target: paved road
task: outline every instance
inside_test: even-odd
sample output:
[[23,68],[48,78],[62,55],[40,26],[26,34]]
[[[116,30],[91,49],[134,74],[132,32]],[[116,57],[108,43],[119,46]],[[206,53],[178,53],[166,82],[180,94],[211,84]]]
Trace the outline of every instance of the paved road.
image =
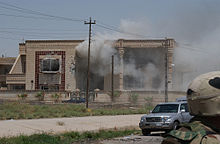
[[143,114],[139,115],[129,115],[107,116],[94,116],[84,117],[62,118],[44,119],[22,120],[8,120],[0,121],[0,137],[9,136],[17,136],[22,134],[25,135],[30,135],[32,134],[45,132],[48,133],[60,133],[70,131],[96,131],[102,129],[120,128],[133,127],[137,129],[140,118]]

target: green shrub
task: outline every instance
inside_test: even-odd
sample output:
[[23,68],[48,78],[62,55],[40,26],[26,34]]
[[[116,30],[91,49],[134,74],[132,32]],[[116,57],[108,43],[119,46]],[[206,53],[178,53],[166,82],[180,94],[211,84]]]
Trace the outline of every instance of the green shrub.
[[[116,97],[121,97],[119,96],[123,93],[120,91],[114,91],[114,92],[113,96]],[[112,93],[110,92],[106,93],[110,96],[112,96]]]
[[21,94],[19,94],[16,96],[20,99],[25,100],[26,99],[28,95],[25,93]]
[[45,94],[43,92],[39,92],[35,95],[36,99],[37,97],[39,101],[43,101],[44,99]]
[[114,97],[120,97],[121,93],[121,91],[114,91]]
[[59,102],[59,100],[61,96],[61,94],[59,93],[55,93],[50,96],[54,99],[55,102]]
[[139,95],[136,93],[131,92],[130,95],[129,99],[130,97],[130,102],[134,103],[135,105],[137,103],[138,97]]
[[143,99],[146,101],[146,106],[148,107],[152,107],[152,103],[153,97],[148,97]]

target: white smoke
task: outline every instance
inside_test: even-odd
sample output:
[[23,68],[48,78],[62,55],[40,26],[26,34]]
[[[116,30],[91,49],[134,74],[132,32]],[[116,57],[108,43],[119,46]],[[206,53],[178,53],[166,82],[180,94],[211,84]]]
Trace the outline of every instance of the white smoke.
[[[100,49],[96,49],[96,54],[98,52],[104,56],[99,58],[105,63],[111,60],[105,60],[105,58],[110,58],[112,54],[116,52],[114,48],[112,51],[112,46],[107,46],[103,45],[103,40],[116,40],[120,38],[127,39],[143,39],[142,37],[138,37],[138,35],[142,35],[151,36],[144,39],[159,38],[164,38],[166,37],[175,39],[177,43],[177,46],[174,51],[173,72],[173,86],[174,90],[181,90],[185,91],[190,81],[200,74],[216,70],[220,70],[220,55],[219,57],[220,49],[220,14],[219,16],[220,11],[219,7],[220,5],[220,1],[213,1],[212,3],[208,3],[205,1],[200,1],[199,5],[188,7],[188,3],[182,2],[181,6],[176,5],[177,8],[172,12],[171,16],[165,18],[158,23],[152,22],[154,21],[144,19],[136,20],[121,20],[120,30],[124,32],[131,33],[137,33],[137,36],[133,35],[121,34],[117,33],[111,34],[99,34],[99,36],[92,38],[99,43],[102,43]],[[152,67],[150,68],[137,68],[135,63],[130,62],[132,63],[124,64],[124,73],[130,75],[136,76],[143,72],[147,74],[149,70],[154,73],[159,73],[160,71]],[[84,44],[86,49],[85,50],[85,54],[88,46],[87,44]],[[84,48],[78,48],[79,51]],[[148,74],[151,77],[155,77]],[[94,57],[98,59],[99,57]]]
[[[109,73],[110,72],[109,69],[111,65],[111,59],[113,54],[114,56],[117,52],[117,51],[114,47],[113,49],[113,44],[114,40],[112,36],[107,34],[102,34],[98,33],[100,34],[95,35],[92,39],[90,51],[90,55],[91,71],[96,74],[103,76]],[[88,39],[77,46],[76,49],[79,56],[80,57],[86,59],[87,59],[88,55]],[[116,65],[118,61],[117,58],[118,57],[115,57]],[[86,70],[87,67],[87,63],[84,66]]]
[[[175,84],[180,86],[176,87],[179,89],[186,90],[188,86],[192,79],[201,74],[206,73],[212,71],[220,70],[220,62],[219,64],[220,59],[219,55],[220,51],[220,42],[218,39],[220,36],[220,27],[213,31],[208,33],[201,38],[194,41],[190,43],[180,43],[178,47],[176,48],[175,53],[175,71],[176,75],[175,79],[179,82]],[[178,77],[182,77],[182,81],[178,81]]]
[[[136,22],[128,21],[131,27],[127,26],[126,21],[123,27],[128,27],[131,29],[132,25],[134,27],[132,32],[136,31],[139,34],[149,36],[151,36],[146,39],[153,38],[174,38],[177,43],[177,46],[174,51],[173,72],[173,90],[181,90],[186,91],[189,84],[195,77],[203,73],[213,71],[220,70],[220,55],[219,57],[220,49],[220,14],[220,1],[214,0],[211,2],[205,0],[196,2],[188,1],[179,1],[174,4],[175,8],[169,14],[159,21],[153,20],[146,20],[142,21],[133,20]],[[138,24],[139,29],[135,28]]]
[[[130,39],[128,38],[135,39],[141,39],[139,38],[143,39],[144,38],[139,36],[146,36],[148,34],[152,33],[151,28],[152,27],[150,23],[147,19],[142,18],[142,19],[134,21],[135,20],[128,20],[122,19],[120,22],[120,24],[119,28],[122,32],[126,32],[125,33],[124,35],[121,35],[124,37]],[[129,34],[125,35],[126,33],[127,33]]]
[[220,51],[220,40],[219,42],[220,34],[220,18],[219,11],[220,1],[212,1],[210,4],[205,1],[200,1],[199,5],[184,10],[184,6],[176,12],[176,17],[172,20],[172,24],[167,28],[169,35],[173,36],[177,42],[178,46],[175,50],[174,57],[174,61],[175,65],[174,70],[175,75],[174,80],[174,85],[177,90],[186,90],[188,86],[192,79],[201,74],[212,71],[220,70],[220,62],[219,64],[220,59],[219,55]]
[[[136,90],[154,90],[159,89],[162,87],[158,87],[154,88],[155,82],[154,83],[154,78],[157,78],[159,74],[159,70],[154,64],[149,62],[148,64],[138,69],[134,63],[129,63],[124,65],[124,75],[132,76],[134,78],[139,81],[138,83],[144,84],[144,87],[135,87]],[[160,84],[155,84],[158,85]],[[135,85],[134,83],[133,85]]]
[[[90,53],[91,72],[92,72],[101,76],[104,76],[110,73],[111,68],[111,59],[112,55],[115,55],[115,66],[114,73],[118,75],[120,71],[119,66],[120,68],[120,63],[119,52],[113,47],[113,43],[117,40],[122,38],[123,39],[140,39],[139,35],[133,35],[136,34],[143,34],[147,27],[146,23],[144,23],[141,21],[121,20],[120,28],[120,32],[121,31],[125,33],[115,33],[111,34],[107,33],[98,33],[94,36],[92,38]],[[147,87],[152,90],[152,78],[158,76],[158,70],[154,64],[149,62],[145,66],[141,68],[137,68],[136,63],[131,61],[128,63],[124,63],[124,75],[131,76],[137,79],[138,80],[142,80],[143,85],[145,86],[141,88],[144,89],[148,88]],[[79,56],[80,57],[84,59],[87,59],[88,53],[88,42],[87,40],[77,46],[76,49]],[[86,60],[81,68],[82,67],[84,67],[85,71],[87,69],[87,65]]]
[[[111,61],[112,55],[114,55],[118,53],[118,52],[113,46],[114,41],[120,39],[136,39],[141,38],[132,34],[137,32],[140,31],[141,33],[141,29],[144,27],[144,23],[137,21],[136,22],[128,20],[121,20],[121,23],[119,28],[122,32],[124,31],[125,33],[116,33],[118,32],[112,33],[98,33],[92,37],[91,43],[90,54],[90,61],[92,66],[91,69],[92,72],[100,75],[103,76],[109,73],[109,68],[105,68],[111,66]],[[88,53],[88,40],[85,40],[85,41],[78,45],[76,48],[78,55],[82,58],[87,59]],[[115,61],[115,74],[119,73],[119,60],[117,56],[114,57]],[[87,65],[86,63],[85,67],[85,69]],[[132,74],[134,73],[129,73]]]

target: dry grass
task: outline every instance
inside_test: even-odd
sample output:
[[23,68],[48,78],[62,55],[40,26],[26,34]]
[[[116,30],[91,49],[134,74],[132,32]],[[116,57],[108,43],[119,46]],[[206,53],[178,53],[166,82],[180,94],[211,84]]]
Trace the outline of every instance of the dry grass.
[[97,140],[101,140],[108,139],[112,138],[125,136],[133,134],[139,134],[141,133],[140,130],[131,129],[127,129],[125,130],[101,130],[97,132],[85,132],[81,133],[77,132],[69,132],[62,134],[55,135],[45,134],[36,134],[29,136],[21,136],[9,138],[0,138],[0,143],[3,144],[64,144],[83,143],[88,143],[93,142]]
[[94,115],[98,116],[105,115],[118,115],[137,114],[143,114],[148,112],[149,108],[130,109],[128,108],[111,108],[91,109],[87,109],[86,110],[85,105],[73,104],[64,104],[44,105],[34,105],[15,102],[17,103],[4,103],[0,105],[0,118],[1,120],[12,119],[29,119],[50,118],[64,117],[83,116],[94,116]]

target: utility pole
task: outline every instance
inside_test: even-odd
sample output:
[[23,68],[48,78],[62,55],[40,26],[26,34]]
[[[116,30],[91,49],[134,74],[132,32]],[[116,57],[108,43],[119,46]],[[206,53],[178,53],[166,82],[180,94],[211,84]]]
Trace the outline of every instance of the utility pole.
[[165,38],[165,42],[164,46],[165,50],[165,102],[168,102],[168,40],[169,39]]
[[112,55],[112,103],[114,100],[114,55]]
[[87,81],[86,96],[86,108],[88,108],[88,102],[89,94],[90,80],[90,50],[91,36],[91,26],[92,24],[96,24],[96,23],[95,19],[92,23],[91,16],[89,22],[86,22],[85,20],[84,24],[89,24],[89,36],[88,51],[88,61],[87,76]]

